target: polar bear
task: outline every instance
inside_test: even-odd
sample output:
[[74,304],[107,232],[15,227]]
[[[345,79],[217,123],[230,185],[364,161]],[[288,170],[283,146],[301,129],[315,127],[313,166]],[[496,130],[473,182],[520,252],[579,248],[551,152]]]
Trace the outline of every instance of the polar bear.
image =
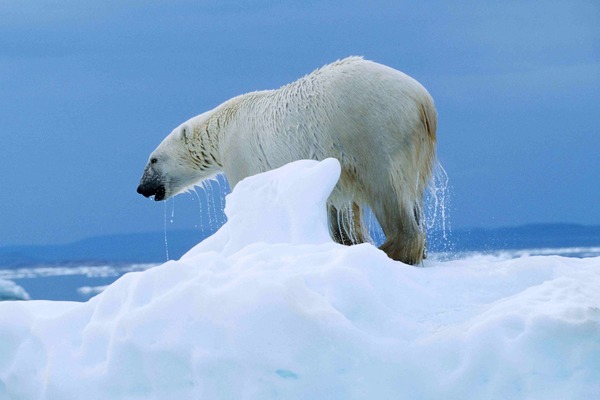
[[437,115],[432,98],[424,87],[408,75],[386,66],[358,57],[349,57],[327,65],[279,89],[253,92],[234,97],[212,110],[190,119],[173,130],[150,155],[137,191],[141,194],[159,201],[185,191],[200,181],[224,172],[232,188],[243,178],[301,159],[322,160],[331,157],[338,159],[342,168],[340,180],[329,197],[327,206],[330,231],[334,241],[348,245],[371,241],[364,219],[364,207],[370,207],[387,237],[381,248],[390,258],[409,264],[419,264],[425,256],[425,229],[423,207],[424,192],[429,182],[436,159],[436,135]]

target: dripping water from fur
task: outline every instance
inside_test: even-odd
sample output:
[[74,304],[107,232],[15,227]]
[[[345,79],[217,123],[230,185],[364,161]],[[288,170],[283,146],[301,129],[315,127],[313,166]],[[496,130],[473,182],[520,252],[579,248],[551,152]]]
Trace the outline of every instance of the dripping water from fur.
[[[203,240],[218,230],[223,224],[226,219],[223,212],[225,203],[224,198],[229,191],[229,186],[225,177],[221,175],[217,175],[216,177],[199,182],[197,186],[190,187],[188,193],[193,193],[192,195],[198,203],[198,207],[199,223],[194,224],[194,228],[198,229],[200,233],[200,239]],[[175,196],[164,201],[163,218],[164,241],[166,260],[169,261],[171,253],[169,247],[168,226],[175,223]],[[198,189],[205,195],[201,196]],[[166,204],[170,202],[170,206]]]
[[171,214],[170,223],[172,224],[174,222],[175,208],[175,197],[173,197],[172,200],[172,205]]
[[451,238],[451,227],[449,217],[449,178],[443,166],[438,161],[434,169],[432,179],[425,196],[425,211],[426,217],[425,222],[428,234],[428,244],[431,249],[438,253],[450,253],[454,248]]
[[220,209],[223,213],[223,211],[225,207],[225,196],[227,195],[228,191],[228,186],[227,181],[224,175],[220,174],[215,177],[219,190]]
[[216,230],[216,221],[217,219],[215,202],[214,197],[212,191],[212,184],[208,181],[202,181],[202,188],[205,193],[207,201],[207,211],[209,225],[209,229],[212,231]]
[[[204,222],[203,211],[202,202],[198,193],[196,185],[195,187],[194,185],[193,189],[196,199],[198,203],[199,219],[199,228],[201,232],[204,232]],[[198,227],[198,225],[195,226]]]
[[350,242],[355,243],[359,242],[358,238],[359,236],[356,231],[354,223],[354,212],[352,207],[352,203],[345,206],[338,209],[337,214],[338,230],[342,236],[348,236],[347,238]]
[[[170,261],[169,255],[169,251],[167,233],[167,203],[168,202],[164,201],[164,219],[163,223],[164,231],[164,238],[166,257],[166,261]],[[173,207],[173,211],[174,213],[174,209]]]
[[[169,251],[168,241],[167,216],[167,202],[169,201],[164,201],[164,216],[163,220],[164,238],[166,258],[166,262],[170,260]],[[171,198],[173,199],[170,199],[171,203],[171,210],[169,222],[172,224],[174,222],[175,210],[175,198]]]
[[[224,175],[217,175],[216,177],[202,181],[193,189],[198,200],[202,232],[211,234],[220,228],[224,223],[226,218],[224,215],[225,197],[229,192],[229,185]],[[204,194],[204,199],[206,203],[206,207],[202,208],[202,202],[197,189],[199,188]],[[204,222],[205,214],[208,220],[206,225]]]

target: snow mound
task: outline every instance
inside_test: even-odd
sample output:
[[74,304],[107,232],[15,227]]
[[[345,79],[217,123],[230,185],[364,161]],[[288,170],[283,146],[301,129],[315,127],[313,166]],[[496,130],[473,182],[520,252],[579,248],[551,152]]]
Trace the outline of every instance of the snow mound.
[[549,256],[500,261],[477,259],[425,263],[425,268],[410,267],[387,258],[385,254],[369,244],[346,247],[332,242],[327,231],[325,200],[339,176],[340,166],[334,159],[321,162],[302,161],[241,181],[227,200],[228,222],[215,235],[193,248],[178,261],[171,261],[147,271],[127,274],[86,303],[36,301],[0,303],[0,399],[437,399],[444,398],[477,399],[570,399],[597,398],[600,390],[600,258],[576,259]]
[[11,300],[29,300],[30,296],[22,287],[13,282],[8,280],[0,279],[0,301]]

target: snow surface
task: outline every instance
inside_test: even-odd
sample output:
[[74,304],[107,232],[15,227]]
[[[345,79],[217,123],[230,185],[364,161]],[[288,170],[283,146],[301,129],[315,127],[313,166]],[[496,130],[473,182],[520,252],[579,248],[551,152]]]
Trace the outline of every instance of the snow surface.
[[489,399],[600,399],[600,258],[574,259],[555,256],[525,257],[509,260],[472,257],[448,262],[426,261],[424,267],[411,267],[388,259],[383,252],[368,244],[347,247],[332,243],[327,231],[325,201],[339,175],[339,164],[334,159],[321,162],[302,161],[241,181],[227,200],[228,221],[216,234],[194,247],[182,258],[142,272],[128,273],[86,303],[38,301],[0,303],[0,399]]

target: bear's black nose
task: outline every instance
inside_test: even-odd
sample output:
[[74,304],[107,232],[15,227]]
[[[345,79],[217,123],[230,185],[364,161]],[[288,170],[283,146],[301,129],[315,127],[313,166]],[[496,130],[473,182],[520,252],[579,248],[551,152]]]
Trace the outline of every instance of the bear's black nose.
[[138,193],[146,197],[154,196],[154,201],[160,201],[165,199],[166,190],[163,185],[158,185],[140,184],[137,189]]
[[141,194],[146,197],[149,197],[154,194],[148,187],[141,184],[137,187],[137,191],[140,195]]

